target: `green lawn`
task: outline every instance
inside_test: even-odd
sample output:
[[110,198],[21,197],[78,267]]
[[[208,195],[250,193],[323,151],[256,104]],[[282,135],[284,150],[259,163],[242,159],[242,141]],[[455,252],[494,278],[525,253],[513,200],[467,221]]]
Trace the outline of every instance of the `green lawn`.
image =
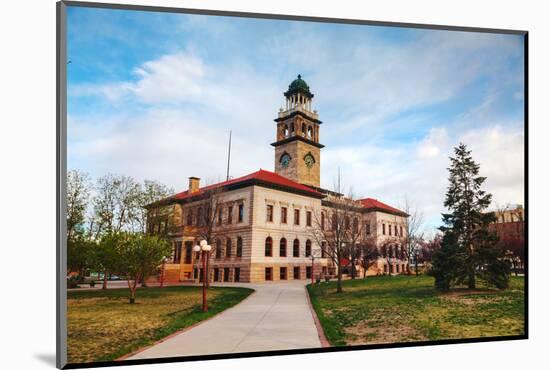
[[482,286],[476,290],[458,289],[442,294],[435,290],[433,278],[428,276],[384,276],[344,281],[344,292],[337,295],[335,282],[317,284],[308,288],[312,303],[329,342],[333,345],[351,345],[465,338],[473,338],[489,336],[524,335],[524,277],[511,277],[510,289],[502,291],[486,289]]
[[202,299],[201,287],[185,287],[141,288],[137,290],[136,303],[132,305],[128,304],[129,289],[113,289],[105,291],[73,291],[68,293],[67,315],[68,319],[68,363],[76,363],[112,360],[150,344],[177,331],[210,317],[238,303],[251,294],[253,290],[245,288],[213,287],[208,290],[209,312],[203,313],[201,309]]

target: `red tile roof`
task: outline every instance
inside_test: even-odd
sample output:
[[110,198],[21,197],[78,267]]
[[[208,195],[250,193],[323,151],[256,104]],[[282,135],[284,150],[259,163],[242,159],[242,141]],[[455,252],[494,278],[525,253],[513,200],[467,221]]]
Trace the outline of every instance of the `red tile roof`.
[[226,186],[230,186],[248,182],[252,182],[270,184],[293,190],[299,191],[303,193],[318,197],[323,197],[323,194],[307,186],[298,183],[287,178],[272,172],[261,169],[259,171],[237,178],[203,187],[192,193],[186,191],[178,193],[162,200],[159,202],[163,202],[173,200],[181,200],[193,197],[201,194],[208,190]]
[[382,211],[386,211],[392,213],[409,216],[404,212],[396,208],[390,206],[375,199],[371,198],[360,199],[359,201],[362,205],[364,208]]

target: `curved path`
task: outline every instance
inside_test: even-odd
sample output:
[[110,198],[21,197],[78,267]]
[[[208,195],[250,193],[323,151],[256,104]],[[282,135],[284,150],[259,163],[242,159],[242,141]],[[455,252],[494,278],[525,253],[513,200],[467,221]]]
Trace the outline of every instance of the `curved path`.
[[279,283],[248,284],[226,283],[219,286],[240,286],[252,288],[256,291],[241,303],[194,327],[146,349],[126,359],[138,359],[228,353],[310,348],[321,347],[319,336],[310,310],[304,281],[288,281]]

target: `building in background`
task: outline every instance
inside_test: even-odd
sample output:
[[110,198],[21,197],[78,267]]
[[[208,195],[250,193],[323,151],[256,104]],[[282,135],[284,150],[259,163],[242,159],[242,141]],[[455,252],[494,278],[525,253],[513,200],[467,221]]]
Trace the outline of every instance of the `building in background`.
[[[313,110],[313,94],[299,74],[284,94],[286,100],[285,107],[280,109],[276,120],[276,141],[271,144],[274,148],[274,172],[262,170],[237,178],[201,187],[199,178],[190,176],[188,189],[148,206],[148,232],[167,234],[174,246],[174,251],[163,268],[163,278],[167,283],[202,279],[200,256],[192,251],[200,239],[207,239],[213,248],[208,266],[209,280],[224,282],[250,282],[301,279],[308,279],[314,276],[334,276],[336,268],[335,259],[330,256],[326,242],[315,237],[317,230],[331,230],[335,223],[330,217],[343,195],[320,187],[321,149],[325,146],[320,143],[320,128],[322,123],[316,110]],[[406,232],[407,214],[375,199],[367,198],[359,200],[349,200],[351,212],[346,212],[344,227],[362,234],[353,242],[372,239],[385,246],[380,258],[368,267],[368,274],[393,274],[406,272],[408,263],[401,248]]]

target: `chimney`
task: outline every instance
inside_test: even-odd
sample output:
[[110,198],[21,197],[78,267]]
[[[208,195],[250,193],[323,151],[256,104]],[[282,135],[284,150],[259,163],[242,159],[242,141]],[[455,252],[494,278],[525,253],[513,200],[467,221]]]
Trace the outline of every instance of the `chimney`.
[[193,193],[199,190],[200,182],[200,178],[196,177],[189,177],[189,186],[188,191],[189,193]]

